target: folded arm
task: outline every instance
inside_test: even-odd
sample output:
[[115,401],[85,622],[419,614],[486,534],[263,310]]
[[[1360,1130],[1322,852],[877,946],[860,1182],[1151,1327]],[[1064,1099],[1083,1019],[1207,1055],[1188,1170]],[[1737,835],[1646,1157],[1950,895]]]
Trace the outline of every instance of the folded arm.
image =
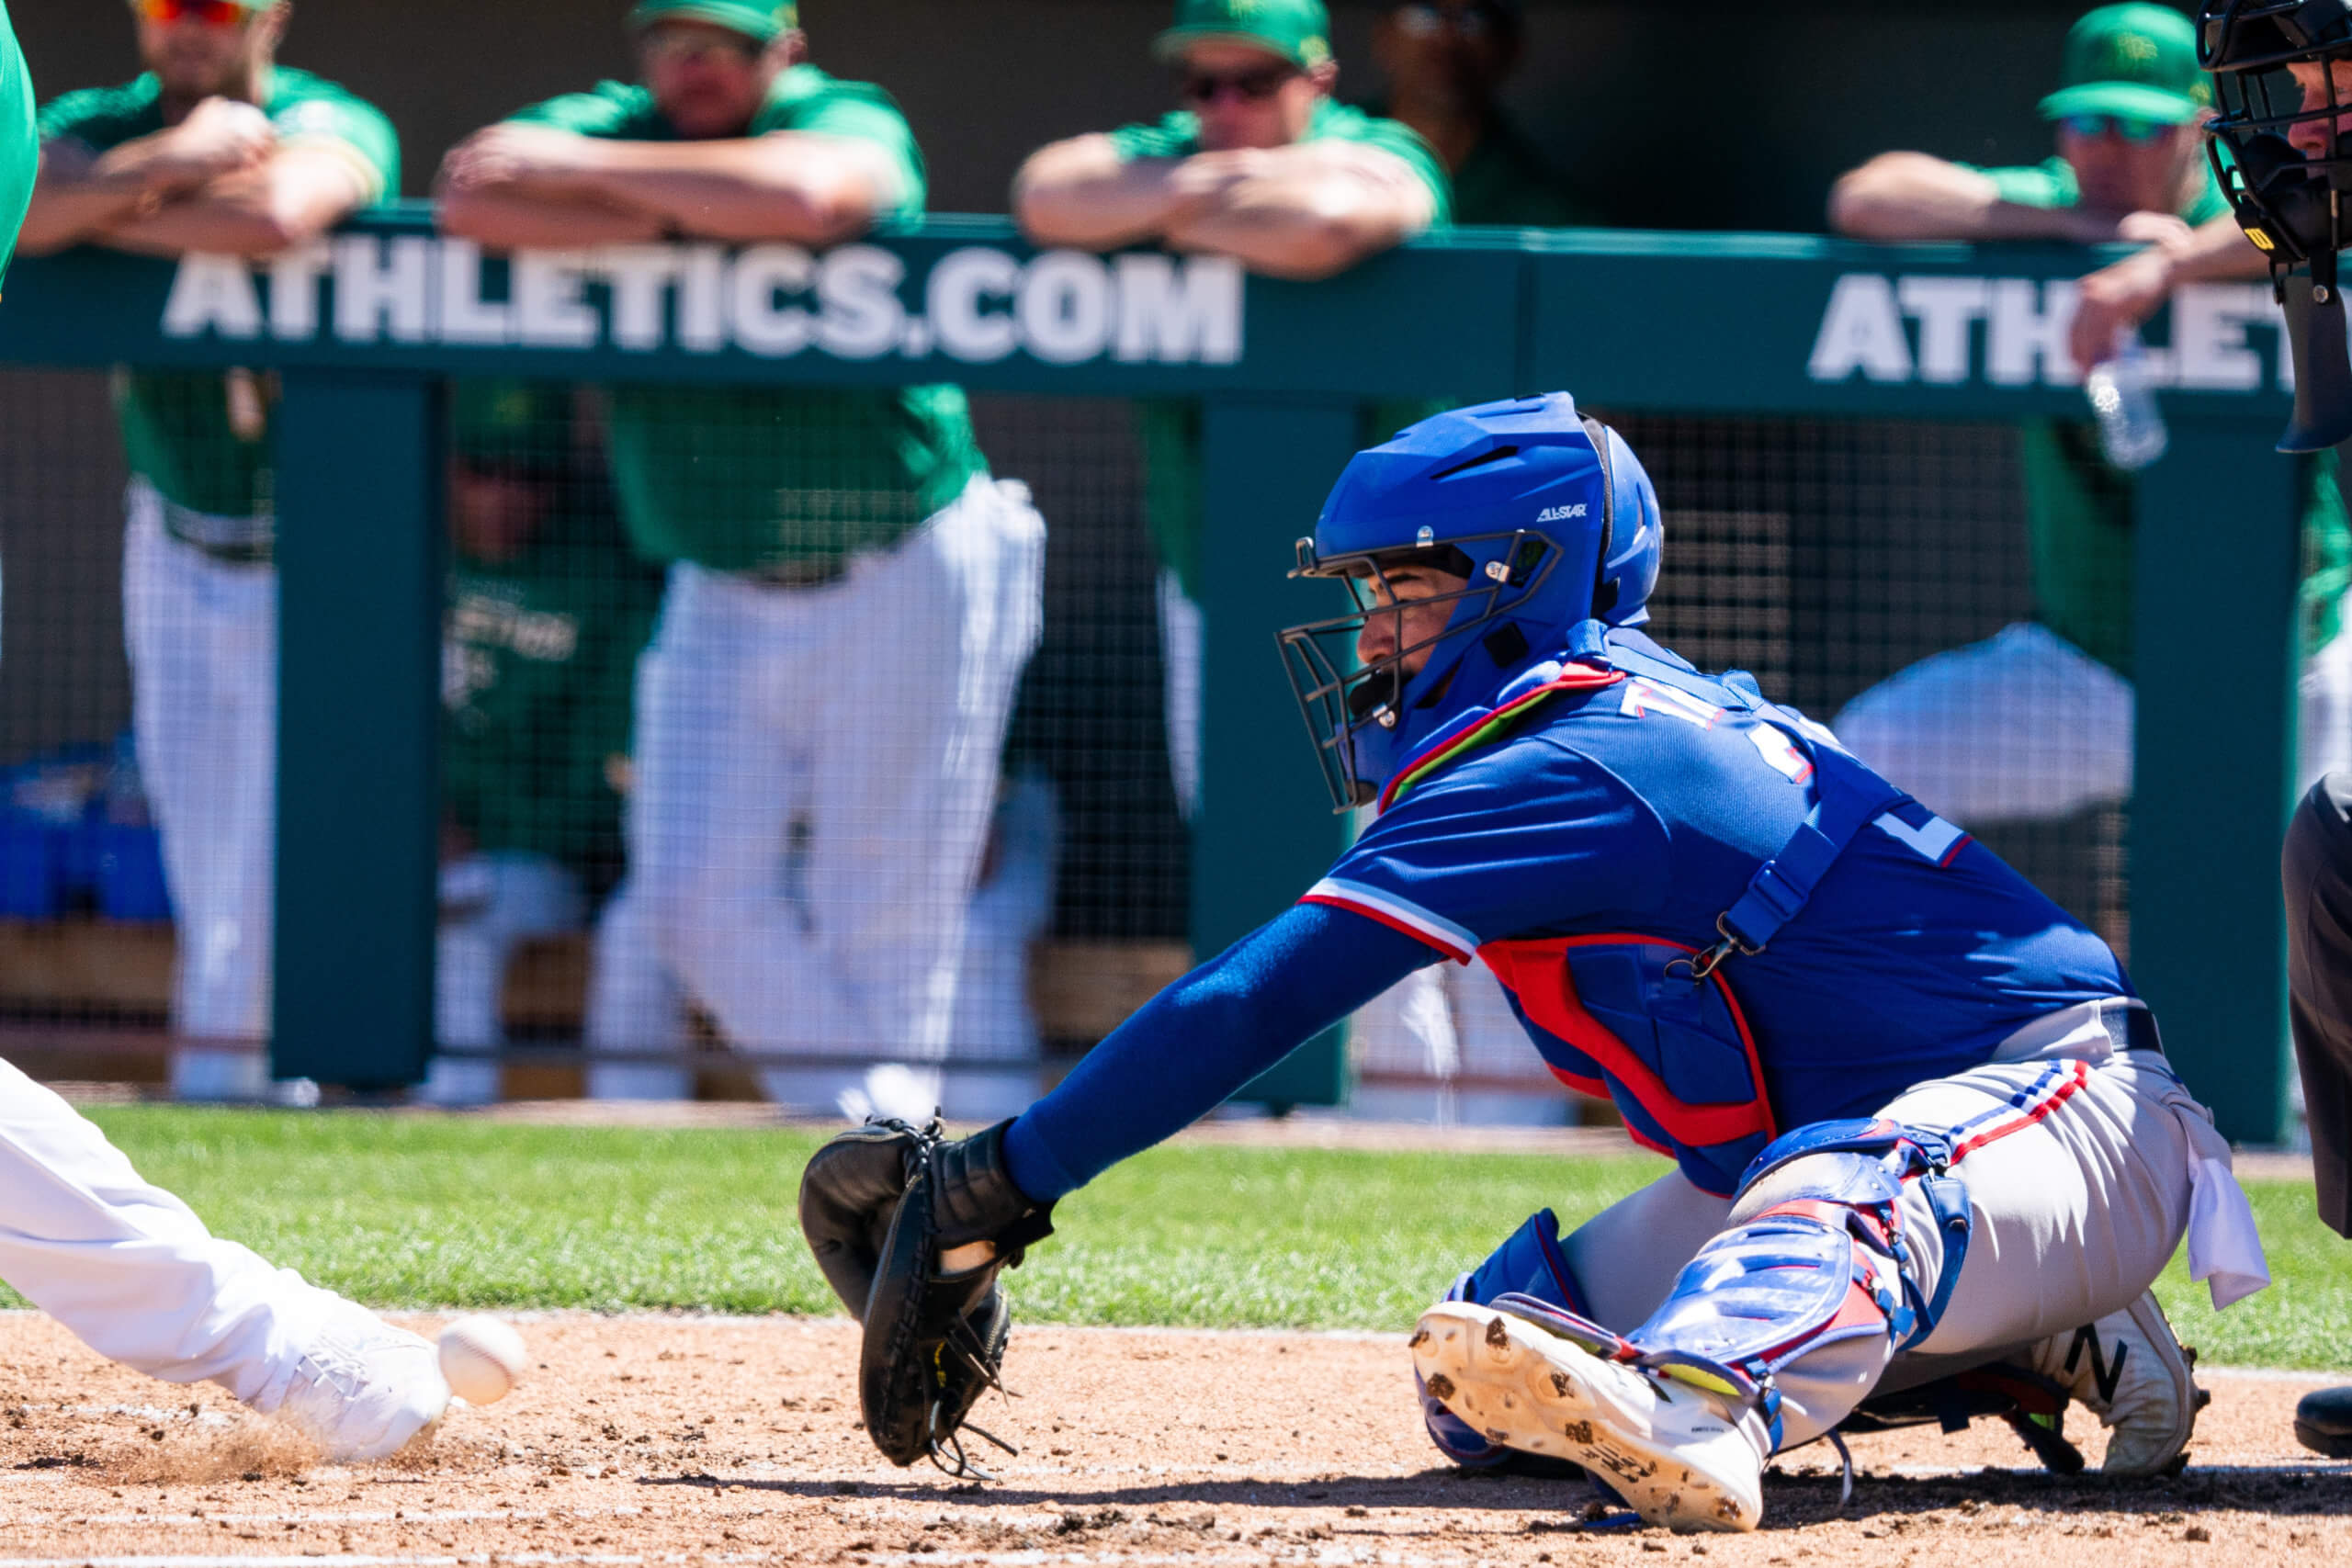
[[51,137],[42,146],[39,175],[20,243],[28,254],[46,254],[80,243],[112,243],[111,230],[155,213],[169,204],[195,199],[216,181],[261,169],[280,148],[267,117],[251,104],[214,97],[198,105],[180,123],[98,152],[71,133]]
[[1209,189],[1207,198],[1182,209],[1165,237],[1177,249],[1207,251],[1236,256],[1255,270],[1275,276],[1306,279],[1328,277],[1426,230],[1434,217],[1435,199],[1403,158],[1355,143],[1330,141],[1286,147],[1239,160],[1234,172],[1198,181]]
[[2005,200],[1999,184],[1988,175],[1925,153],[1894,151],[1878,155],[1840,177],[1833,187],[1827,210],[1831,226],[1839,235],[1876,242],[2041,240],[2081,243],[2157,236],[2121,232],[2119,215],[2075,207],[2038,206]]
[[1037,243],[1102,249],[1158,238],[1176,249],[1229,254],[1263,275],[1305,279],[1327,277],[1424,231],[1436,216],[1434,197],[1406,161],[1378,148],[1335,141],[1270,149],[1197,153],[1182,159],[1120,159],[1108,137],[1094,136],[1057,144],[1032,156],[1015,185],[1015,207],[1024,230]]
[[1051,1093],[1028,1109],[1007,1132],[1006,1148],[1014,1181],[1034,1202],[1053,1201],[1118,1161],[1157,1144],[1199,1118],[1300,1045],[1440,955],[1421,942],[1363,915],[1322,905],[1300,904],[1168,987],[1092,1050]]
[[541,127],[502,126],[479,133],[451,152],[440,176],[444,227],[486,243],[507,247],[642,239],[671,232],[739,243],[778,240],[821,247],[862,232],[901,199],[900,176],[887,151],[854,138],[788,130],[748,139],[677,142],[606,140]]
[[176,192],[177,186],[158,177],[160,172],[134,158],[119,159],[109,166],[78,141],[59,138],[42,145],[37,179],[19,239],[19,249],[29,254],[50,254],[97,234],[106,225],[134,214],[143,205],[155,205]]
[[166,255],[199,252],[251,256],[271,255],[309,243],[376,197],[373,180],[356,155],[324,144],[295,143],[281,148],[261,164],[213,179],[190,195],[108,223],[94,238],[120,249]]
[[1038,244],[1103,250],[1157,239],[1162,234],[1178,198],[1170,178],[1184,161],[1173,158],[1123,159],[1110,137],[1095,133],[1052,144],[1030,155],[1018,173],[1013,186],[1013,212],[1025,235]]

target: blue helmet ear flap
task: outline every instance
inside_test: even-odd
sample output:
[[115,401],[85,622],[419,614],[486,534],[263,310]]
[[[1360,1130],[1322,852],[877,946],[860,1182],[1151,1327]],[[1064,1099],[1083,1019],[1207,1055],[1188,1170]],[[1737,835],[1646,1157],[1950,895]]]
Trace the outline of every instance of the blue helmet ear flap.
[[1612,556],[1615,538],[1616,484],[1611,449],[1613,444],[1610,428],[1591,416],[1579,413],[1580,421],[1596,454],[1600,476],[1600,532],[1596,559],[1590,616],[1603,620],[1615,606],[1616,586],[1607,576],[1607,566]]

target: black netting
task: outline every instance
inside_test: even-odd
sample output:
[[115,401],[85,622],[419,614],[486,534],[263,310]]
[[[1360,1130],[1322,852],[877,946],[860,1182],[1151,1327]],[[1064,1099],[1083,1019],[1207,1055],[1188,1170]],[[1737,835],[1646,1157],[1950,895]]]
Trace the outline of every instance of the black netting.
[[[985,592],[1042,610],[1034,654],[1014,627],[947,636],[961,566],[897,581],[917,524],[955,513],[938,495],[892,497],[854,422],[766,394],[695,396],[698,461],[665,469],[626,448],[666,430],[626,392],[481,382],[452,388],[437,1094],[764,1093],[821,1110],[844,1088],[1008,1104],[1186,964],[1190,836],[1179,804],[1185,742],[1169,726],[1170,648],[1182,685],[1185,610],[1147,519],[1152,423],[1125,400],[981,397],[971,423],[992,474],[1026,487],[942,491],[1004,527],[1032,501],[1050,531],[1040,586],[989,576]],[[270,849],[243,837],[267,771],[252,726],[275,694],[266,434],[277,386],[238,372],[126,383],[130,439],[153,478],[130,482],[106,376],[0,372],[0,537],[6,591],[0,670],[0,1022],[14,1057],[53,1074],[166,1082],[200,1091],[267,1032],[266,907],[249,898]],[[2083,674],[2037,639],[2021,434],[2006,425],[1630,416],[1616,420],[1658,484],[1669,537],[1655,629],[1701,666],[1749,668],[1770,694],[1842,728],[1878,703],[1874,744],[1909,747],[1894,774],[2120,943],[2126,934],[2125,813],[2090,739],[1984,736],[1956,705],[1974,677],[1905,686],[1955,656],[2013,683]],[[1363,1109],[1427,1110],[1432,1074],[1448,1078],[1439,1109],[1466,1115],[1562,1114],[1493,997],[1444,992],[1412,1004],[1449,1016],[1452,1055],[1437,1060],[1409,1018],[1358,1032]],[[997,637],[955,680],[1020,669],[1017,693],[954,739],[965,796],[893,807],[910,732],[939,724],[947,649]],[[769,517],[729,536],[746,558],[673,571],[631,487],[668,474],[673,498]],[[922,986],[843,953],[880,912],[900,921],[903,951],[961,943]],[[124,613],[127,480],[131,637],[153,699],[136,728]],[[887,840],[936,831],[946,868],[919,875]],[[649,736],[660,731],[661,850],[648,851]],[[761,478],[766,446],[798,442],[790,484]],[[190,904],[209,910],[207,967],[190,975]],[[164,866],[197,887],[175,939]],[[911,1081],[865,1078],[875,1055],[915,1057]],[[848,1004],[813,990],[846,976]]]

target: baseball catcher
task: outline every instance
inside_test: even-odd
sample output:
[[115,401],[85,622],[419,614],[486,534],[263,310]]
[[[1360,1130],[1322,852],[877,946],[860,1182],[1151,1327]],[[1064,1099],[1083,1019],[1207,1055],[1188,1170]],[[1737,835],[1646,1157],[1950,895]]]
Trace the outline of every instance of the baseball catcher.
[[2057,1419],[2078,1398],[2109,1426],[2109,1474],[2151,1474],[2180,1460],[2199,1403],[2189,1366],[2149,1289],[2186,1233],[2193,1272],[2223,1305],[2267,1283],[2251,1216],[2210,1118],[2169,1067],[2154,1021],[2109,948],[1999,861],[1739,673],[1703,674],[1642,632],[1662,552],[1662,515],[1652,485],[1623,437],[1557,393],[1444,412],[1354,457],[1298,552],[1298,575],[1344,586],[1351,613],[1283,632],[1282,649],[1337,806],[1372,805],[1376,819],[1298,904],[1160,993],[1023,1115],[961,1143],[885,1124],[842,1134],[817,1156],[803,1185],[803,1224],[835,1288],[865,1321],[866,1424],[900,1463],[945,1446],[972,1393],[993,1378],[1006,1325],[997,1272],[1046,1234],[1050,1204],[1113,1164],[1171,1134],[1363,1002],[1428,963],[1484,961],[1555,1075],[1615,1102],[1634,1141],[1669,1156],[1675,1168],[1563,1237],[1549,1210],[1524,1222],[1422,1316],[1410,1353],[1430,1437],[1465,1467],[1577,1465],[1650,1521],[1683,1530],[1755,1529],[1767,1460],[1851,1423],[2007,1416],[2055,1466],[2080,1467]]

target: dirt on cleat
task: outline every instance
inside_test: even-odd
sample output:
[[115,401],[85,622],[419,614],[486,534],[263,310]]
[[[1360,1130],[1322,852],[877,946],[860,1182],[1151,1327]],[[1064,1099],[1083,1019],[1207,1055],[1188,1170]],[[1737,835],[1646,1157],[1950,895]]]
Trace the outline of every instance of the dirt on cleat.
[[1708,1394],[1600,1358],[1524,1319],[1472,1303],[1444,1303],[1425,1314],[1413,1344],[1415,1365],[1426,1386],[1452,1413],[1498,1445],[1583,1464],[1651,1523],[1677,1531],[1754,1529],[1760,1519],[1761,1430],[1752,1411],[1728,1416]]

